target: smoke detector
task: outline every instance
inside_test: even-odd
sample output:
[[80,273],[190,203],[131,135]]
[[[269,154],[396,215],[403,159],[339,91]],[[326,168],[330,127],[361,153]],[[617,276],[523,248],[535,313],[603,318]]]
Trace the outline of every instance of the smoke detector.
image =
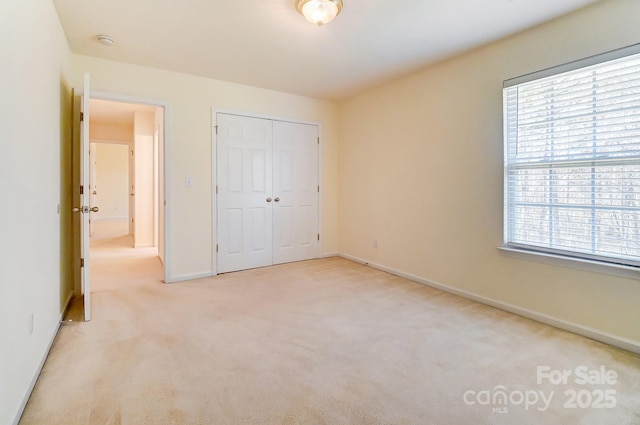
[[114,45],[115,44],[115,40],[113,37],[106,35],[97,35],[97,40],[102,44],[110,47]]

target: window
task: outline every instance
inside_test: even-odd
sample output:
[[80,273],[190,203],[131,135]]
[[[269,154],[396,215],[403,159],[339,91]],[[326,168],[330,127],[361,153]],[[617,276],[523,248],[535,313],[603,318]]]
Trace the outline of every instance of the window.
[[514,248],[640,267],[640,44],[507,81],[504,85],[505,185],[505,246]]

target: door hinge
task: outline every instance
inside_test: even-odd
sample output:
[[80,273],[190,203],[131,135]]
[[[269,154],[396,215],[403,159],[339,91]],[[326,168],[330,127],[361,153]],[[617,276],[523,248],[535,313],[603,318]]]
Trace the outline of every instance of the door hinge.
[[320,139],[318,136],[317,141],[317,143],[320,144]]
[[81,258],[80,261],[80,267],[83,268],[84,266],[84,258]]
[[320,187],[318,184],[317,189],[318,194],[320,191]]
[[80,194],[83,195],[84,193],[84,186],[82,185],[80,185]]
[[218,194],[218,185],[216,185],[216,194]]
[[320,241],[320,234],[317,235],[317,240]]
[[217,136],[218,133],[218,125],[216,125],[214,126],[216,134]]
[[84,120],[84,112],[80,112],[80,121],[83,122]]
[[220,245],[216,244],[216,253],[220,252],[219,251],[219,246]]

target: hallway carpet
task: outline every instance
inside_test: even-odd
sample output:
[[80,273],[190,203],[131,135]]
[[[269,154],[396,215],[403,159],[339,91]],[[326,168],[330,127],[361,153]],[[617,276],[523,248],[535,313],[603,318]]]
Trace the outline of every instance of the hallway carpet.
[[169,285],[161,284],[161,264],[151,251],[125,248],[128,236],[101,240],[92,256],[93,295],[92,322],[63,324],[22,419],[21,425],[126,424],[518,424],[640,424],[640,356],[338,258],[322,259],[228,274],[210,278]]

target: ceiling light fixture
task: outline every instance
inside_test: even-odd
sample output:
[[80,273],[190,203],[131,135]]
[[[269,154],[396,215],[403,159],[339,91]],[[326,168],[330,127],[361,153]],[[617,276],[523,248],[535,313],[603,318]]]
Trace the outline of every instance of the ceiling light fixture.
[[97,40],[102,44],[110,47],[114,45],[115,44],[115,40],[113,37],[106,35],[97,35]]
[[310,22],[317,25],[319,27],[332,21],[340,12],[343,6],[343,0],[297,0],[297,10]]

